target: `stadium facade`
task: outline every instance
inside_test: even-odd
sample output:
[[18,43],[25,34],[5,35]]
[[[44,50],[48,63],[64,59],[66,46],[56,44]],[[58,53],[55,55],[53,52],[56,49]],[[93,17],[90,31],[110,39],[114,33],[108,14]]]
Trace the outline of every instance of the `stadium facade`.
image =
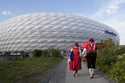
[[70,46],[75,42],[77,42],[81,43],[90,37],[95,39],[97,43],[108,38],[112,39],[115,43],[119,43],[119,36],[117,32],[110,27],[108,26],[97,22],[89,19],[85,17],[81,16],[68,14],[58,13],[36,13],[34,14],[30,14],[18,16],[10,19],[1,23],[0,24],[0,51],[31,51],[35,49],[39,49],[54,48],[64,49]]

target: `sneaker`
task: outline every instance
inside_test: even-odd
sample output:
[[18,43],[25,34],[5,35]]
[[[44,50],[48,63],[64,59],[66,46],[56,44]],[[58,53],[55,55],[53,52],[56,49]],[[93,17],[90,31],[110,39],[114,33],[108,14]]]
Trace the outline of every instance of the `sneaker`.
[[77,72],[75,76],[78,77],[78,73]]
[[92,80],[94,78],[94,74],[93,73],[90,77]]
[[95,77],[92,76],[89,78],[93,79]]
[[76,77],[76,75],[77,74],[73,73],[73,77]]

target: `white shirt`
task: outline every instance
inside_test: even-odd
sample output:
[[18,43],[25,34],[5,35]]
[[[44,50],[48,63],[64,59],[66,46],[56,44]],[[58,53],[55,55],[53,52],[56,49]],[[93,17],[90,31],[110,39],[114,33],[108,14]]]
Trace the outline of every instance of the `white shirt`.
[[85,57],[87,54],[87,49],[85,47],[82,52],[82,56]]

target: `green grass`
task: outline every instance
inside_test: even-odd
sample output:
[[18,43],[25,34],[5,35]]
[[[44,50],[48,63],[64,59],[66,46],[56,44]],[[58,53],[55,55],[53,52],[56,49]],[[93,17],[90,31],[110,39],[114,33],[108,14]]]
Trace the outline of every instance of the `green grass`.
[[32,58],[21,60],[12,61],[0,62],[0,83],[2,82],[3,83],[13,83],[18,80],[25,78],[28,76],[32,76],[31,75],[39,73],[44,74],[46,71],[47,73],[47,70],[51,68],[55,65],[59,63],[61,59],[60,58],[52,57],[40,57],[38,58]]

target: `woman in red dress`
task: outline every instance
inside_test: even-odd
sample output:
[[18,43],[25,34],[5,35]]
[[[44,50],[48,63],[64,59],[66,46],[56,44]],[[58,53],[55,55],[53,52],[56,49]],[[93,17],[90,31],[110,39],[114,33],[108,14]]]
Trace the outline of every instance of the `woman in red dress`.
[[73,75],[74,77],[77,76],[78,70],[82,69],[81,68],[81,61],[80,52],[80,48],[78,43],[75,43],[75,47],[73,47],[73,56],[74,54],[72,62],[71,66],[72,64]]

